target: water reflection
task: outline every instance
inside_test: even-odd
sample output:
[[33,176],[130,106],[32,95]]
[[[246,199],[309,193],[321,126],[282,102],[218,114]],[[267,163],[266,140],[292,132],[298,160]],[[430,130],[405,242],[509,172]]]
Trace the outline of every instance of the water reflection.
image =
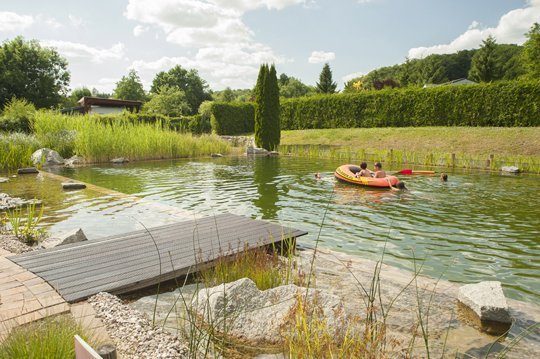
[[270,157],[263,161],[254,159],[253,166],[253,180],[257,187],[258,196],[252,201],[255,206],[259,208],[263,219],[277,219],[277,213],[279,209],[277,205],[279,198],[279,193],[277,185],[277,178],[279,174],[279,158],[275,157]]

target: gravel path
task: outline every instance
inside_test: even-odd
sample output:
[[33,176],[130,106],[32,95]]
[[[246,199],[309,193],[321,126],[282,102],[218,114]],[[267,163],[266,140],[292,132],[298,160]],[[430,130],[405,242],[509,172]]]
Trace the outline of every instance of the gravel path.
[[0,234],[0,248],[8,251],[15,254],[23,253],[27,252],[32,251],[37,248],[31,247],[22,242],[12,235],[4,234]]
[[188,348],[178,337],[167,332],[158,327],[153,327],[149,319],[142,313],[125,304],[117,297],[108,293],[100,293],[87,300],[96,312],[97,317],[101,319],[105,325],[109,334],[114,341],[118,351],[122,358],[146,358],[150,359],[173,358],[188,358]]

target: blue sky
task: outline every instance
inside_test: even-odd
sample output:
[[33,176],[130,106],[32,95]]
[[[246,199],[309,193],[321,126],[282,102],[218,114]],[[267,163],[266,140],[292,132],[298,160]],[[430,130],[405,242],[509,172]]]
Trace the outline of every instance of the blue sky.
[[490,33],[501,43],[523,43],[525,33],[534,21],[540,22],[540,0],[257,0],[95,0],[91,3],[79,1],[0,0],[0,42],[18,35],[40,40],[44,46],[53,46],[69,60],[73,88],[83,86],[111,92],[115,82],[131,68],[137,69],[147,89],[156,73],[178,64],[188,68],[196,68],[214,89],[251,87],[255,81],[259,63],[275,62],[278,70],[299,78],[309,84],[315,84],[324,62],[330,62],[335,78],[340,85],[350,77],[367,72],[378,67],[403,62],[406,56],[423,57],[433,53],[449,53],[478,46]]

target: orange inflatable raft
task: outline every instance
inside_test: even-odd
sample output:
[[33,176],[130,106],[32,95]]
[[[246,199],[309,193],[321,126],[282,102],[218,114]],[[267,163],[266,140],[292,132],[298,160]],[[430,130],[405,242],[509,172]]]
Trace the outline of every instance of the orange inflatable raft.
[[349,164],[345,164],[337,168],[334,174],[337,179],[345,182],[358,185],[371,187],[388,188],[390,187],[390,183],[394,187],[399,181],[397,177],[393,176],[388,176],[384,178],[360,177],[355,177],[355,174],[362,169],[358,166]]

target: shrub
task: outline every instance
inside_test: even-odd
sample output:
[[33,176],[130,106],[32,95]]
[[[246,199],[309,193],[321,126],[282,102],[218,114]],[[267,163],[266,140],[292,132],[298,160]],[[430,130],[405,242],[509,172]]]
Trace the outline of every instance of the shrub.
[[33,104],[23,99],[12,98],[5,106],[0,121],[0,131],[13,132],[24,132],[29,133],[32,129],[32,125],[36,109]]
[[213,132],[219,135],[236,135],[250,133],[254,132],[254,121],[255,109],[253,103],[237,103],[213,102],[211,109],[211,122],[212,132]]
[[287,100],[283,101],[281,107],[281,115],[282,129],[294,130],[300,129],[369,127],[439,126],[540,126],[540,82],[501,82],[494,84],[486,84],[467,86],[444,86],[426,89],[384,90],[374,92],[312,97]]

